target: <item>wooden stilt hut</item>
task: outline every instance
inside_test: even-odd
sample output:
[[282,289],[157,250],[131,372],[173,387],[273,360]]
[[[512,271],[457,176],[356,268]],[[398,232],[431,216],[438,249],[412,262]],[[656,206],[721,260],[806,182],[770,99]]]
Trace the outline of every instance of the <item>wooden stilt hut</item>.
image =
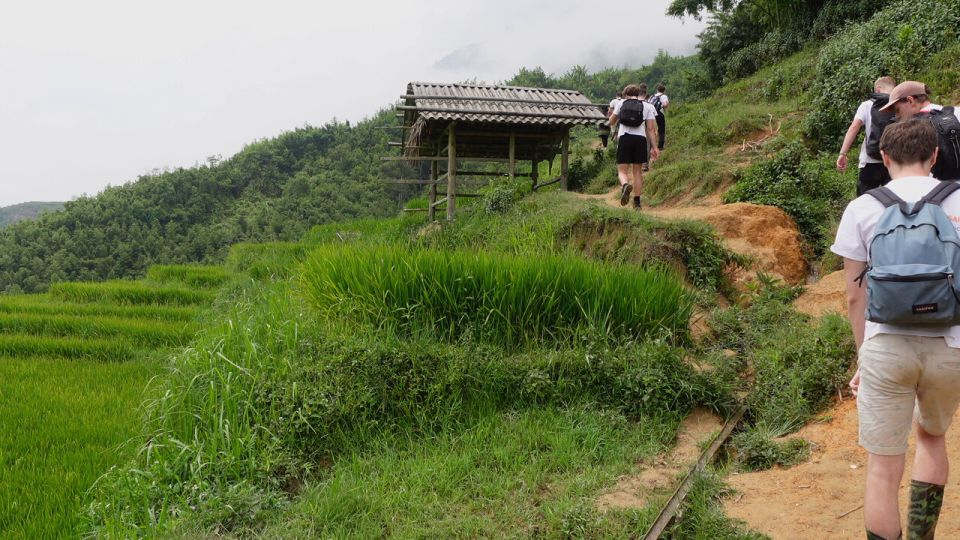
[[[473,195],[457,191],[461,180],[487,176],[530,177],[534,190],[558,182],[567,190],[570,130],[575,125],[594,125],[605,120],[601,105],[594,104],[582,94],[571,90],[461,84],[414,83],[409,84],[396,111],[403,122],[401,140],[392,144],[401,148],[401,155],[383,159],[430,163],[428,178],[392,180],[396,183],[429,185],[428,217],[434,221],[437,208],[445,206],[447,220],[454,220],[458,198]],[[558,153],[561,157],[559,178],[540,182],[538,164],[543,161],[553,162]],[[508,170],[495,173],[484,163],[506,163]],[[518,162],[530,162],[530,173],[518,172]]]

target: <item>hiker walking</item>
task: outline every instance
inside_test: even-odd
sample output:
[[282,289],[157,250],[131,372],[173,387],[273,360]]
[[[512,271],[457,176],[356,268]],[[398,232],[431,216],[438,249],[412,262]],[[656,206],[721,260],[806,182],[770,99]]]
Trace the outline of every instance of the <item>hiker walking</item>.
[[[618,124],[617,133],[618,138],[617,159],[618,176],[621,187],[620,204],[625,207],[633,193],[633,208],[641,209],[641,198],[643,183],[642,165],[648,161],[647,140],[656,140],[657,130],[653,106],[641,99],[641,86],[630,84],[623,91],[624,99],[616,104],[611,119],[611,125]],[[649,152],[655,159],[659,154],[659,150],[655,147]]]
[[658,139],[657,146],[660,151],[664,150],[665,136],[665,112],[669,105],[669,99],[665,92],[665,85],[662,83],[657,86],[657,92],[647,100],[654,108],[657,114],[656,121],[658,128]]
[[929,98],[930,90],[923,82],[907,81],[898,85],[891,91],[887,105],[881,109],[895,112],[897,121],[902,121],[914,118],[922,118],[932,123],[938,136],[938,157],[932,169],[933,177],[943,180],[960,180],[960,112],[954,107],[945,107],[931,102]]
[[866,131],[860,150],[857,196],[862,195],[871,189],[882,186],[890,181],[890,175],[883,163],[880,153],[879,142],[884,130],[893,120],[893,112],[879,110],[888,104],[890,92],[894,89],[896,82],[892,77],[885,76],[875,80],[874,92],[869,99],[860,104],[845,135],[836,164],[838,171],[845,172],[848,167],[847,155],[861,129]]
[[[598,134],[603,148],[607,148],[609,139],[612,129],[612,125],[610,118],[617,103],[622,100],[622,92],[617,92],[616,96],[610,103],[607,108],[603,112],[608,119],[597,123]],[[614,138],[616,141],[616,136]]]
[[[881,156],[893,180],[850,202],[843,215],[831,251],[843,257],[850,321],[858,351],[858,369],[850,385],[857,397],[860,445],[868,452],[864,512],[867,539],[895,540],[901,537],[898,488],[903,475],[911,425],[916,424],[916,452],[912,469],[907,524],[909,539],[933,539],[940,512],[948,471],[945,435],[960,401],[960,313],[953,276],[960,268],[960,195],[954,194],[960,183],[938,181],[929,174],[938,157],[938,135],[931,121],[916,119],[897,122],[886,128],[880,142]],[[893,90],[891,100],[899,95]]]

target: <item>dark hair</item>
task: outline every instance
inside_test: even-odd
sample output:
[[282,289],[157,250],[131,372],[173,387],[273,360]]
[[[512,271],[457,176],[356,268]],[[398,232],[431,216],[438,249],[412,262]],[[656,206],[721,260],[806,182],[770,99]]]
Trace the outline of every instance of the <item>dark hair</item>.
[[641,83],[639,86],[640,93],[644,95],[646,95],[648,91],[648,85],[645,83]]
[[620,91],[616,93],[616,97],[618,98],[622,98],[623,97],[623,93],[624,92]]
[[666,89],[664,84],[661,83],[657,88],[657,91],[661,93],[665,92]]
[[640,95],[641,91],[640,87],[634,84],[630,84],[625,87],[623,91],[624,96],[636,97]]
[[925,162],[932,157],[938,145],[938,135],[932,123],[926,119],[915,118],[910,120],[893,123],[885,129],[880,142],[880,149],[885,154],[895,163],[905,165]]

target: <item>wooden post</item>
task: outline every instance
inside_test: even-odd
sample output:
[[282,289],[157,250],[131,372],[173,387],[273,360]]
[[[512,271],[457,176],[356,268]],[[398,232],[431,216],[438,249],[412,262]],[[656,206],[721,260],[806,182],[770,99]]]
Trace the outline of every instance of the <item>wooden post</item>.
[[449,124],[448,145],[447,200],[446,204],[447,214],[447,221],[453,221],[455,216],[456,204],[457,165],[456,160],[457,151],[456,146],[456,138],[455,123]]
[[562,141],[561,164],[561,186],[562,190],[567,191],[568,187],[569,159],[569,143],[570,137],[569,132],[569,128],[567,128],[564,134]]
[[428,217],[430,222],[435,221],[435,205],[437,198],[437,187],[436,183],[438,176],[439,162],[435,161],[431,161],[430,179],[433,183],[429,186],[429,204]]
[[513,133],[511,133],[509,139],[509,177],[512,184],[515,179],[516,175],[516,135]]
[[538,166],[539,160],[538,160],[536,144],[534,144],[532,155],[532,167],[531,176],[533,189],[535,190],[538,184],[539,175]]

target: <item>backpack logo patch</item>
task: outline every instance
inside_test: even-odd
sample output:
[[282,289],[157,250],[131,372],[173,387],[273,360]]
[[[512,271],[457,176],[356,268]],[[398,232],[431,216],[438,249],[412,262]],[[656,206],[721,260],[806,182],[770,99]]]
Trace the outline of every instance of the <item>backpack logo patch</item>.
[[914,314],[921,314],[934,313],[939,311],[938,304],[934,303],[930,303],[926,304],[917,304],[912,306],[912,310]]

